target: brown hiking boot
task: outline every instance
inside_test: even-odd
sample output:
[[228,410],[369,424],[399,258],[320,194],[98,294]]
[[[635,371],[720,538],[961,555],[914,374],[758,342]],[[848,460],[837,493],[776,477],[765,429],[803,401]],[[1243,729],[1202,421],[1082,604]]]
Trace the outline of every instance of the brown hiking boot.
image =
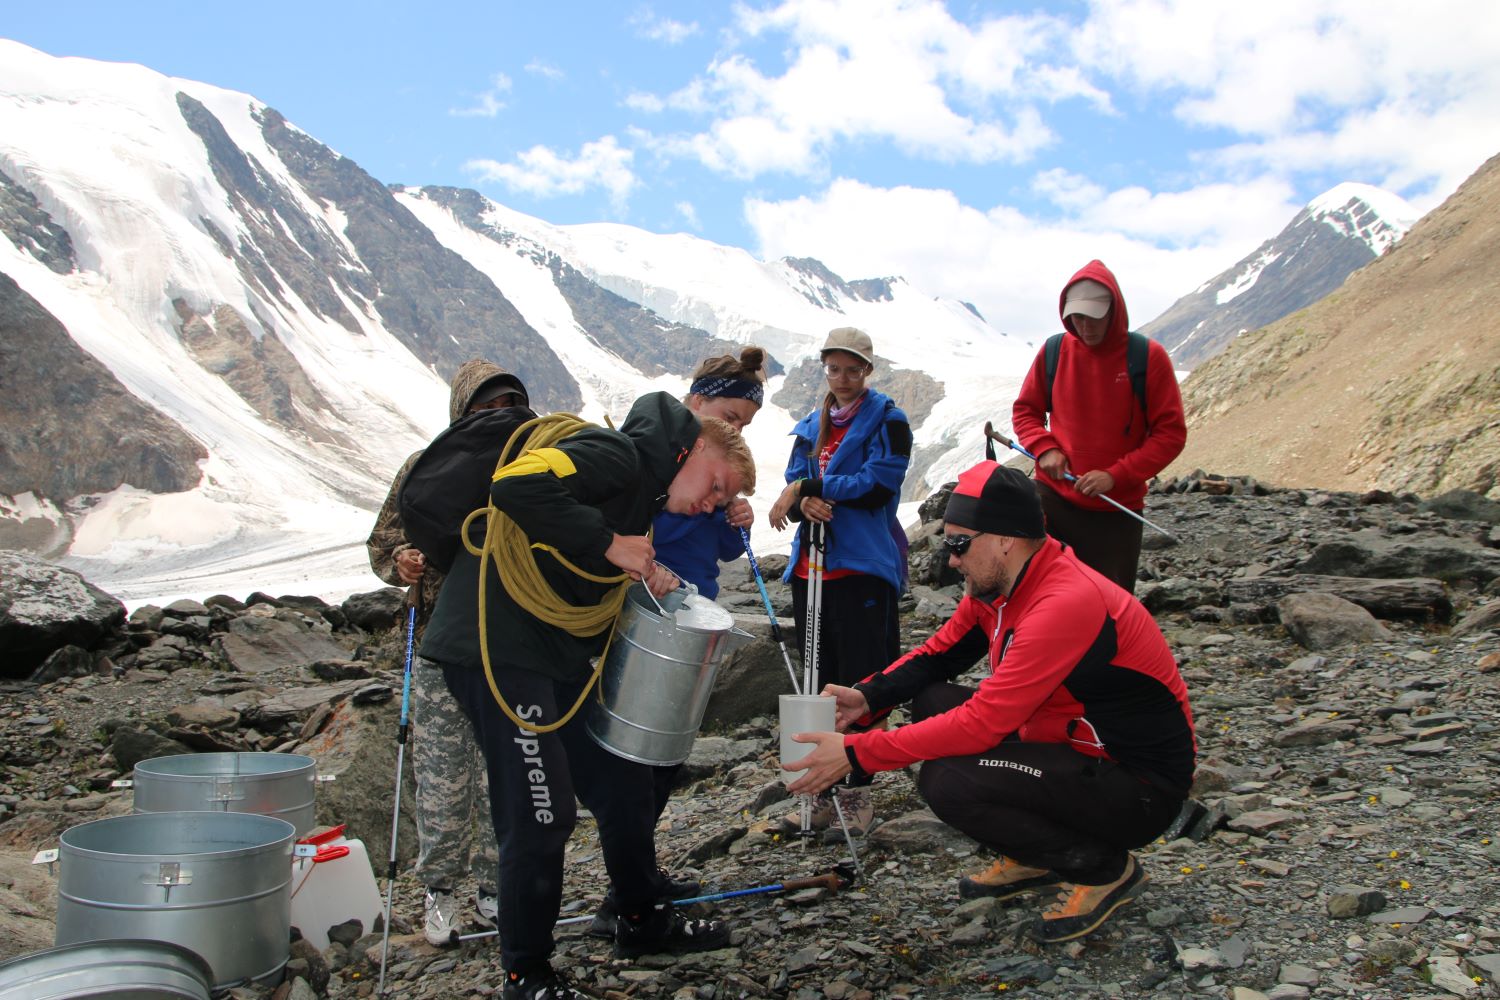
[[832,825],[837,825],[840,809],[849,835],[853,837],[863,837],[873,824],[874,816],[873,797],[868,786],[849,787],[835,786],[833,790],[837,798],[837,809],[835,809]]
[[[823,831],[836,822],[836,816],[830,789],[813,796],[810,831]],[[782,816],[779,822],[779,831],[785,835],[797,835],[801,829],[801,801],[798,797],[796,807]]]
[[1029,867],[1003,856],[983,872],[961,878],[959,882],[959,894],[962,899],[988,897],[1003,901],[1012,899],[1029,892],[1043,892],[1055,889],[1065,883],[1056,873],[1043,869]]
[[1033,939],[1043,943],[1058,943],[1081,937],[1097,929],[1115,910],[1136,898],[1149,880],[1131,856],[1125,871],[1116,881],[1103,885],[1085,885],[1065,883],[1055,902],[1048,907],[1029,929]]

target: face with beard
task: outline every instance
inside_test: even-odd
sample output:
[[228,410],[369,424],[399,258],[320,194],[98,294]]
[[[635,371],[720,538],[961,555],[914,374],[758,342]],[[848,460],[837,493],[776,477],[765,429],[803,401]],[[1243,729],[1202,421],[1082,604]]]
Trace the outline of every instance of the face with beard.
[[945,526],[944,543],[949,554],[949,564],[965,578],[966,592],[978,598],[989,601],[1009,589],[1011,580],[1002,563],[1000,548],[1001,536],[949,526]]

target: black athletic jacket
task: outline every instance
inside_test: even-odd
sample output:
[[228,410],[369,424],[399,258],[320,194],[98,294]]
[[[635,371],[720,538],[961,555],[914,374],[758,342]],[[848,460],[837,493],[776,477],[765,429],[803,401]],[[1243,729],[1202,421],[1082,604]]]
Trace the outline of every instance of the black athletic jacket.
[[[531,452],[497,471],[490,490],[494,505],[512,518],[532,543],[532,557],[557,595],[579,608],[598,604],[612,587],[583,579],[562,565],[547,549],[555,549],[580,568],[599,576],[616,576],[621,572],[603,557],[615,534],[644,535],[665,503],[667,489],[700,433],[699,420],[679,401],[663,391],[638,398],[619,431],[588,427],[552,447]],[[486,587],[487,624],[491,661],[529,669],[564,680],[582,680],[590,671],[589,658],[601,652],[609,631],[581,639],[537,619],[514,602],[506,592],[491,559]],[[479,558],[463,550],[446,580],[420,651],[422,657],[444,664],[480,668],[477,601]]]

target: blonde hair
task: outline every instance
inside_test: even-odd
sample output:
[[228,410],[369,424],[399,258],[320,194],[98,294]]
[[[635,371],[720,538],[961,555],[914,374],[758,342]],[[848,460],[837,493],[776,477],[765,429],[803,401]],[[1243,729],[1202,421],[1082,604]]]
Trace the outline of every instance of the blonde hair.
[[746,496],[753,494],[756,482],[756,470],[753,456],[741,433],[731,424],[721,419],[709,416],[700,416],[701,429],[700,438],[723,453],[731,466],[741,477],[740,493]]

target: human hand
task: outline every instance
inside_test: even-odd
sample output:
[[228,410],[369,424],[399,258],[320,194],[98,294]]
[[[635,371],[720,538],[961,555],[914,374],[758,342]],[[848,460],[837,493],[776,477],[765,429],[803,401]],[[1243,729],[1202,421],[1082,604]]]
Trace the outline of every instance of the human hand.
[[788,791],[794,794],[816,794],[830,787],[853,770],[844,749],[844,735],[837,733],[809,732],[796,734],[791,738],[797,743],[817,743],[816,749],[799,760],[782,766],[783,771],[804,771],[804,775],[788,785]]
[[836,730],[842,733],[853,723],[869,714],[870,709],[865,695],[854,688],[828,684],[821,691],[822,696],[834,696],[836,703]]
[[1109,473],[1103,470],[1091,470],[1078,478],[1074,485],[1078,492],[1086,496],[1092,496],[1108,493],[1114,489],[1115,480]]
[[748,501],[740,497],[736,497],[728,502],[725,507],[725,517],[728,524],[735,528],[750,528],[753,523],[753,512]]
[[675,573],[658,563],[652,562],[650,570],[643,576],[643,581],[652,595],[659,598],[678,589],[682,583]]
[[820,522],[825,523],[831,520],[833,513],[833,504],[820,497],[806,497],[801,500],[800,507],[805,519],[812,522]]
[[769,521],[773,528],[779,531],[784,529],[789,523],[788,514],[792,506],[799,497],[800,490],[799,481],[788,484],[783,490],[773,505],[769,515]]
[[426,560],[424,554],[415,548],[407,548],[398,552],[394,559],[396,571],[403,583],[410,585],[418,583],[423,575],[426,567]]
[[1065,480],[1068,474],[1068,462],[1065,454],[1059,448],[1052,448],[1042,453],[1037,459],[1037,466],[1050,477],[1056,480]]
[[616,533],[605,555],[606,560],[623,571],[633,580],[642,580],[657,567],[654,561],[654,549],[649,538],[642,535],[627,536]]

